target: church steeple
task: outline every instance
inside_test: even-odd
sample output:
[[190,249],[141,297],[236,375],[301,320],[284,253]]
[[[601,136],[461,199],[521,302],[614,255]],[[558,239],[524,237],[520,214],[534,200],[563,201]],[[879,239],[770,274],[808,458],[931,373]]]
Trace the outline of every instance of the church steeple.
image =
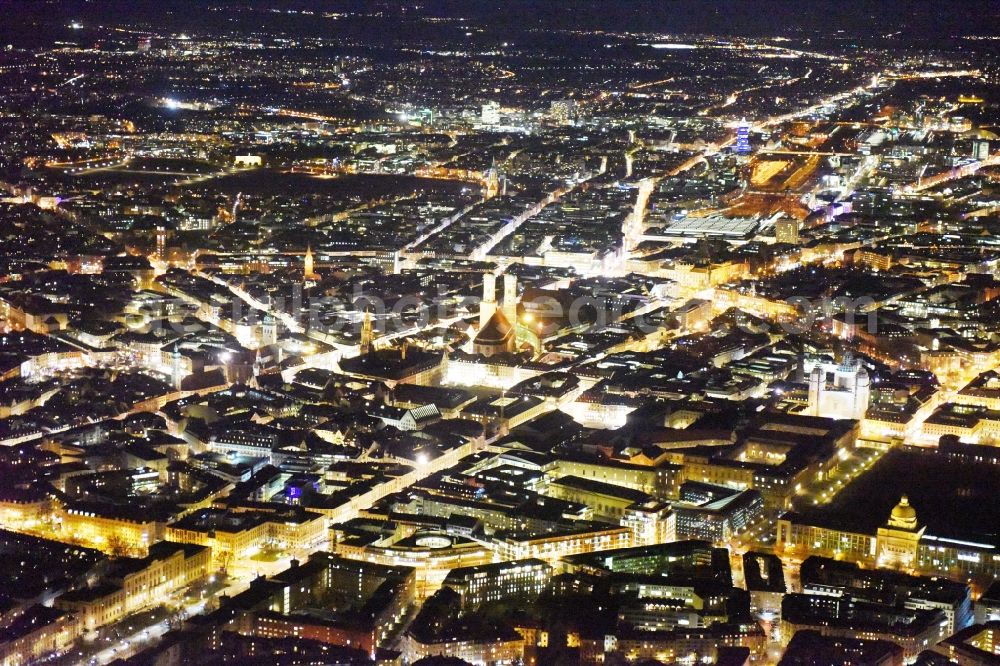
[[360,338],[360,352],[362,355],[367,354],[371,351],[374,337],[371,310],[365,309]]
[[182,360],[182,355],[179,349],[179,345],[175,342],[171,357],[172,364],[171,362],[172,377],[175,390],[181,391],[183,377]]
[[494,157],[491,162],[490,168],[485,172],[484,183],[484,198],[489,199],[497,195],[499,191],[501,176]]
[[304,262],[303,276],[305,280],[315,280],[317,277],[314,271],[314,257],[311,249],[311,245],[307,245],[307,251],[305,255]]

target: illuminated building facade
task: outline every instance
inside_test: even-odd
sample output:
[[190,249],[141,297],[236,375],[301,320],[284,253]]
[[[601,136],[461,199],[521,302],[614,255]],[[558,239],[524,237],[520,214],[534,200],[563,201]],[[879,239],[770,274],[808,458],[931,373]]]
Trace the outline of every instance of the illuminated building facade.
[[20,666],[37,663],[44,657],[53,653],[65,651],[79,635],[80,624],[75,614],[41,605],[35,605],[12,617],[7,618],[8,624],[3,627],[3,640],[0,640],[0,663],[4,666]]
[[841,364],[817,363],[812,369],[809,379],[809,413],[815,416],[840,419],[862,419],[868,408],[870,393],[870,377],[859,361],[847,357]]
[[474,609],[488,602],[502,599],[513,598],[528,600],[535,598],[541,594],[548,584],[552,573],[552,566],[539,559],[529,559],[452,569],[444,581],[444,585],[458,592],[461,597],[461,605],[463,609]]
[[803,520],[794,513],[785,514],[778,520],[776,545],[777,551],[792,554],[810,554],[856,562],[872,566],[907,568],[927,575],[958,576],[982,575],[991,577],[1000,574],[1000,550],[993,544],[930,535],[919,523],[913,508],[905,497],[900,500],[885,524],[877,529],[874,534],[814,524]]
[[736,131],[736,138],[735,149],[737,153],[744,154],[750,153],[752,149],[749,141],[750,131],[750,125],[745,118],[738,123]]
[[78,615],[84,631],[92,631],[101,626],[115,622],[128,615],[160,603],[172,593],[205,577],[210,573],[211,553],[207,548],[179,544],[163,541],[151,548],[148,557],[138,560],[125,559],[118,561],[104,583],[66,593],[57,598],[55,606]]

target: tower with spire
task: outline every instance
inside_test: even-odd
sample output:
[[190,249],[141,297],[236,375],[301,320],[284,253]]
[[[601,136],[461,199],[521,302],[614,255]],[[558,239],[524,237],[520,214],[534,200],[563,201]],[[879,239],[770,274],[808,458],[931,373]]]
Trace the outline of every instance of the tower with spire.
[[175,390],[180,391],[182,386],[183,375],[182,364],[182,356],[177,343],[175,343],[171,356],[171,368],[172,378]]
[[372,349],[374,337],[373,325],[371,311],[366,309],[363,317],[360,339],[360,353],[363,355],[368,354]]
[[501,177],[494,157],[489,168],[486,172],[484,180],[484,198],[489,199],[497,195],[500,188],[500,181]]
[[311,249],[311,245],[307,245],[307,250],[304,259],[304,263],[303,274],[304,280],[315,280],[317,277],[314,271],[314,257]]

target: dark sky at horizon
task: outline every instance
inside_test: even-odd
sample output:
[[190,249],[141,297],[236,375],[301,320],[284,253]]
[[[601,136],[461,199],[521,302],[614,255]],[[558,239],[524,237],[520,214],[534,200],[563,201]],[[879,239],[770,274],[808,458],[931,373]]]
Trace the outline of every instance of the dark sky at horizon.
[[[272,13],[270,9],[310,9],[317,12],[381,12],[392,17],[419,16],[489,18],[493,30],[537,28],[546,29],[592,29],[758,36],[764,35],[819,36],[868,40],[889,35],[909,41],[941,41],[959,35],[1000,35],[1000,2],[989,0],[924,1],[912,0],[643,0],[412,0],[405,2],[371,0],[0,0],[0,13],[6,17],[0,24],[0,35],[8,41],[29,37],[23,31],[24,23],[57,24],[74,18],[111,24],[140,21],[167,29],[197,31],[240,30],[263,25],[296,35],[324,34],[330,27],[315,18]],[[225,11],[234,7],[253,8],[252,12]]]

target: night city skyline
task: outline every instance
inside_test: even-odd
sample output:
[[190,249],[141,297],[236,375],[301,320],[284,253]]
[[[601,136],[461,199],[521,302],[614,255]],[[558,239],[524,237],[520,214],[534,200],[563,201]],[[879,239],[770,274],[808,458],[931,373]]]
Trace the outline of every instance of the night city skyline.
[[997,2],[594,0],[0,0],[0,666],[290,664],[365,666],[842,666],[1000,666],[1000,6]]

